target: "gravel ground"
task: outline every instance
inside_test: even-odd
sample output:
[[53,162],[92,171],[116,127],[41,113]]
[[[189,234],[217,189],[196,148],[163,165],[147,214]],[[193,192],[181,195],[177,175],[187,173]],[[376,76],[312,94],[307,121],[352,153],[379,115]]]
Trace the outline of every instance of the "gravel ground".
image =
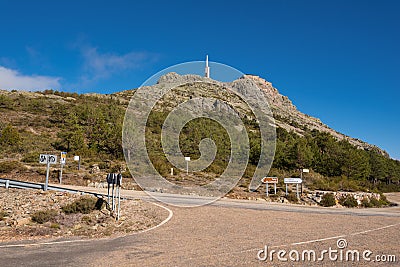
[[[100,237],[119,236],[147,229],[156,225],[165,219],[168,215],[167,211],[150,203],[144,202],[140,200],[121,200],[121,217],[119,221],[116,220],[104,206],[102,210],[95,210],[88,214],[66,214],[61,211],[61,207],[74,201],[83,196],[75,194],[47,191],[15,189],[8,189],[0,188],[0,242],[45,238],[78,236],[83,237]],[[57,216],[52,220],[43,224],[36,223],[31,220],[31,216],[37,211],[53,209],[57,211]]]

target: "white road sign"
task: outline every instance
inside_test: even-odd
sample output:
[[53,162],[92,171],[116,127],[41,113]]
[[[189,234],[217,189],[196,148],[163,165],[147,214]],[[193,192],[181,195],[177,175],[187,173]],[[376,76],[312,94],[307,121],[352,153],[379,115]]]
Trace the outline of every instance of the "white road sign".
[[284,178],[284,183],[287,184],[300,184],[302,183],[302,179],[300,178]]
[[56,164],[57,162],[57,157],[56,155],[40,154],[39,161],[39,163],[44,164]]
[[39,163],[43,164],[47,164],[48,156],[49,155],[44,154],[40,154],[39,161]]
[[185,157],[185,161],[190,161],[190,157]]

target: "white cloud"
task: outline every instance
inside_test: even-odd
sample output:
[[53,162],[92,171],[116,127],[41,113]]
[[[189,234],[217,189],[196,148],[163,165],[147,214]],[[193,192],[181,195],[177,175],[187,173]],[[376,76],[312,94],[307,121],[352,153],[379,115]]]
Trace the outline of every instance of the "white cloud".
[[0,65],[0,89],[12,90],[14,89],[18,90],[33,91],[48,89],[57,89],[61,88],[59,80],[62,78],[56,77],[45,76],[33,75],[24,75],[19,72],[15,70],[6,68]]
[[89,81],[97,81],[101,79],[106,79],[115,74],[128,70],[137,69],[141,67],[148,62],[156,59],[155,55],[145,52],[130,52],[125,54],[107,53],[103,53],[99,52],[97,48],[89,46],[85,46],[80,48],[83,59],[83,74],[80,80]]

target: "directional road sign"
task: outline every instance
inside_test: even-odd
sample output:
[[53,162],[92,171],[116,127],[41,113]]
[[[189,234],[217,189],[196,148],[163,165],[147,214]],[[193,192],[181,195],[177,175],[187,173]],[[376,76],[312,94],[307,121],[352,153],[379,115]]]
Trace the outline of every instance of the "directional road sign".
[[264,183],[278,183],[278,178],[276,177],[264,177],[261,181]]
[[284,178],[284,183],[287,184],[300,184],[302,183],[302,179],[300,178]]

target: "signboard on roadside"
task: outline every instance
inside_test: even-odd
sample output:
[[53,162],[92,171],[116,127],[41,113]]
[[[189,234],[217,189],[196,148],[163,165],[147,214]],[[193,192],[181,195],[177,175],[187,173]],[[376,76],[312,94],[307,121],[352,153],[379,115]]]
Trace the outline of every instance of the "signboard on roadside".
[[56,155],[44,154],[40,154],[39,159],[39,163],[43,164],[47,164],[46,173],[46,179],[44,187],[44,191],[47,191],[48,185],[49,174],[50,164],[56,164],[57,162],[57,157]]
[[278,178],[276,177],[265,177],[261,179],[262,183],[278,183]]
[[270,182],[271,183],[274,185],[274,192],[276,195],[276,188],[277,190],[276,186],[277,188],[278,178],[276,177],[263,177],[261,181],[266,184],[266,194],[268,198],[269,194],[269,190],[268,186]]
[[284,178],[284,183],[287,184],[300,184],[302,183],[302,179],[300,178]]
[[39,163],[44,164],[56,164],[57,162],[57,157],[56,155],[40,154],[39,161]]
[[60,163],[61,164],[63,165],[66,164],[66,158],[67,152],[61,152]]

